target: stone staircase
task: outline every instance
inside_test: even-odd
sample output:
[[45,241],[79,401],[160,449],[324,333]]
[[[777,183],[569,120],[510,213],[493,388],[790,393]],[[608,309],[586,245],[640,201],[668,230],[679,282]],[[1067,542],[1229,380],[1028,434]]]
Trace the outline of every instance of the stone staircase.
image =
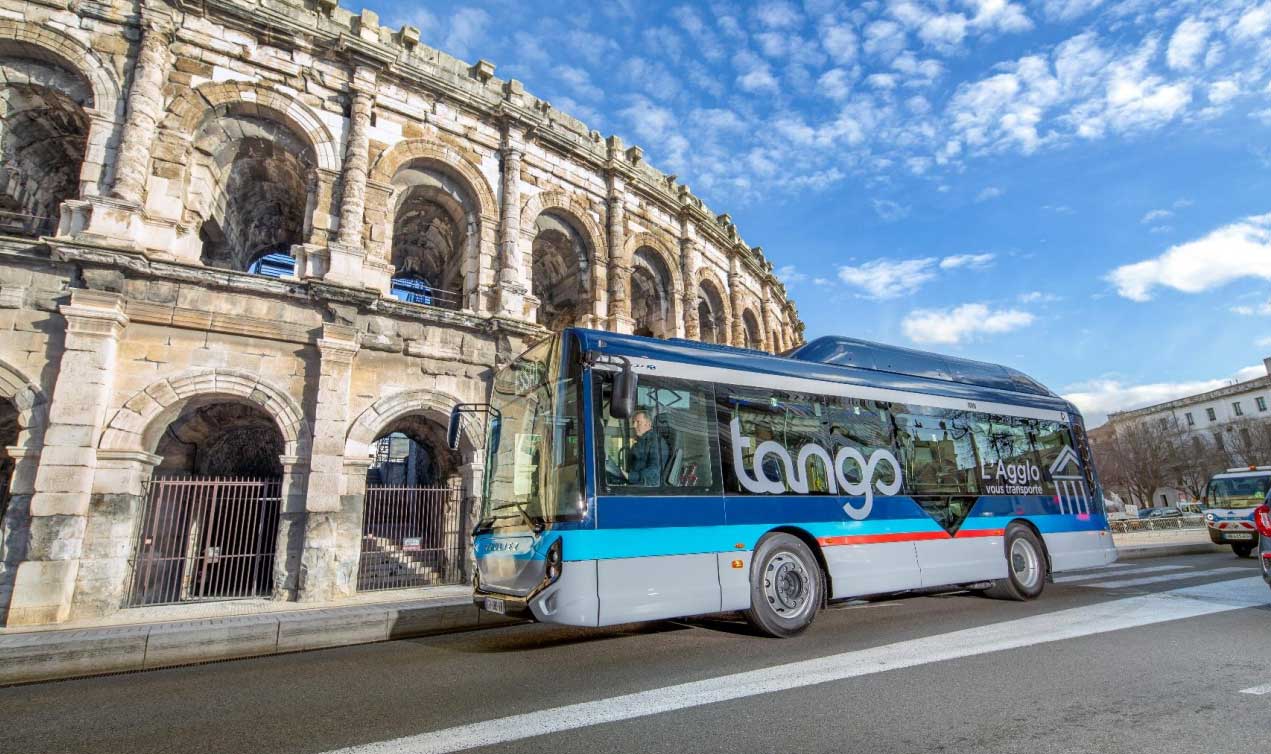
[[364,533],[362,540],[362,550],[358,578],[358,590],[363,591],[391,588],[400,588],[442,585],[455,582],[454,578],[448,578],[446,563],[445,553],[437,549],[408,550],[395,540]]

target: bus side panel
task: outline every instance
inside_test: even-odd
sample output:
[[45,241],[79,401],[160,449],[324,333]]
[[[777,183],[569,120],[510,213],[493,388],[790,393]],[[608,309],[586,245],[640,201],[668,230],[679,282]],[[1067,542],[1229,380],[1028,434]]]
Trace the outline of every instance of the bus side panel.
[[921,572],[921,585],[925,587],[940,586],[1005,578],[1008,574],[1002,536],[973,536],[936,540],[919,541],[915,543]]
[[1105,529],[1094,531],[1075,531],[1044,533],[1043,538],[1050,556],[1052,572],[1057,572],[1106,565],[1117,560],[1117,552],[1110,535]]
[[745,610],[751,608],[751,595],[750,566],[753,552],[725,552],[716,554],[721,597],[721,611]]
[[600,625],[607,625],[710,613],[720,611],[721,595],[716,552],[699,554],[606,559],[597,562],[598,590],[602,596],[600,604]]
[[599,625],[599,602],[597,586],[597,561],[568,561],[562,564],[562,573],[557,582],[548,587],[529,604],[536,619],[542,622],[591,627]]
[[921,578],[914,542],[881,542],[868,544],[824,545],[822,549],[833,584],[832,598],[836,599],[877,593],[908,590],[919,587]]

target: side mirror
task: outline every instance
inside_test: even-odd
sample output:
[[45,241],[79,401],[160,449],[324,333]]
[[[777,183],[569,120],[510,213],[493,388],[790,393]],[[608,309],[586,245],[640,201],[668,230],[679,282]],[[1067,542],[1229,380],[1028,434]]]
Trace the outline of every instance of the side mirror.
[[448,447],[452,450],[459,450],[459,436],[461,416],[461,406],[457,405],[452,408],[450,415],[447,432],[447,441]]
[[612,392],[610,406],[610,414],[612,418],[623,420],[628,419],[635,413],[637,397],[637,376],[632,372],[629,364],[625,364],[620,372],[615,375],[612,384]]

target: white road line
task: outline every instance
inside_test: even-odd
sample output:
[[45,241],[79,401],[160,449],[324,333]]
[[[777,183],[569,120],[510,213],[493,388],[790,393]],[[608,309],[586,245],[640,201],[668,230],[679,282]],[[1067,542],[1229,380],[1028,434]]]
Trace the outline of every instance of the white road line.
[[1079,585],[1086,587],[1104,589],[1108,589],[1134,587],[1181,580],[1199,578],[1231,573],[1242,573],[1247,574],[1253,571],[1247,567],[1228,567],[1199,571],[1192,571],[1147,577],[1098,582]]
[[1254,695],[1262,695],[1271,694],[1271,683],[1241,690],[1239,693]]
[[[1166,565],[1168,566],[1134,567],[1133,570],[1120,572],[1114,575],[1141,574],[1191,569],[1193,566],[1179,565]],[[1079,574],[1065,575],[1054,578],[1054,583],[1068,583],[1103,578],[1109,574],[1103,573],[1083,573]]]
[[338,750],[338,754],[442,754],[690,708],[724,701],[848,679],[903,668],[1235,610],[1271,604],[1271,594],[1260,577],[1224,583],[1219,590],[1212,584],[1166,592],[1132,597],[819,658],[469,724],[401,738]]

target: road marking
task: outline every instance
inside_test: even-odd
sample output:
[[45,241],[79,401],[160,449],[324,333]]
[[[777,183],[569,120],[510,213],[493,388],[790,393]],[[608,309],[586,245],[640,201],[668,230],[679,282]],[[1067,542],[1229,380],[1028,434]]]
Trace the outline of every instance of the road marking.
[[1262,695],[1271,694],[1271,683],[1242,690],[1238,693],[1254,695]]
[[708,704],[842,680],[926,664],[1270,604],[1271,596],[1260,576],[1247,579],[1136,596],[865,649],[613,697],[532,712],[337,750],[327,754],[442,754],[690,708]]
[[1148,577],[1116,580],[1084,584],[1080,586],[1093,588],[1106,589],[1134,587],[1180,580],[1206,577],[1229,573],[1238,573],[1249,574],[1252,569],[1245,567],[1227,567],[1201,571],[1193,571]]
[[[1192,569],[1192,566],[1180,565],[1165,565],[1167,566],[1135,567],[1129,571],[1124,571],[1114,575],[1141,574]],[[1109,574],[1103,573],[1083,573],[1079,574],[1067,575],[1054,578],[1054,583],[1067,583],[1102,578]]]

